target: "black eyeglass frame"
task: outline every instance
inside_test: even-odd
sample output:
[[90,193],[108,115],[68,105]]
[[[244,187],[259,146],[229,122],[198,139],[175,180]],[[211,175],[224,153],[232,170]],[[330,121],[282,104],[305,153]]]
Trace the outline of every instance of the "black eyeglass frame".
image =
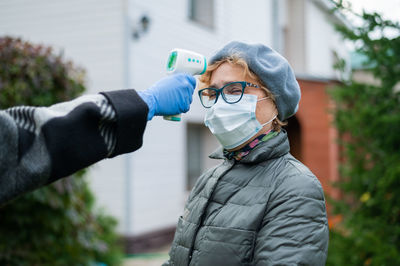
[[[243,81],[234,81],[236,82],[231,82],[226,84],[222,87],[219,89],[214,88],[210,87],[211,88],[205,88],[198,91],[198,96],[199,94],[200,101],[204,108],[210,108],[218,101],[219,95],[222,95],[223,100],[227,103],[230,104],[234,104],[238,102],[242,99],[244,92],[245,88],[248,87],[260,88],[261,87],[257,85],[249,82]],[[224,88],[233,84],[241,84],[242,88],[241,96],[240,97],[237,101],[233,102],[228,102],[226,98],[225,99],[225,95],[223,92]],[[202,92],[206,90],[211,90],[215,91],[216,95],[214,103],[210,106],[205,106],[202,99]]]

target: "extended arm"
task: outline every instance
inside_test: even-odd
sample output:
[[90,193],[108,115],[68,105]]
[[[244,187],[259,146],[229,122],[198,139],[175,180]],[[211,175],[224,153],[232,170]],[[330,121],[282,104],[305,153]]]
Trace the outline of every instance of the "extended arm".
[[42,186],[73,173],[103,159],[134,151],[141,147],[143,135],[147,121],[152,119],[153,115],[167,115],[188,112],[196,82],[194,77],[182,74],[163,79],[147,90],[138,93],[134,90],[125,90],[106,92],[96,95],[83,96],[71,101],[54,105],[50,107],[35,107],[21,106],[0,111],[0,205],[12,199],[21,194]]
[[147,121],[148,108],[134,90],[116,91],[97,95],[83,96],[72,101],[58,104],[48,107],[14,107],[0,112],[0,204],[18,195],[49,183],[73,173],[106,157],[111,157],[138,149],[142,143],[142,137]]

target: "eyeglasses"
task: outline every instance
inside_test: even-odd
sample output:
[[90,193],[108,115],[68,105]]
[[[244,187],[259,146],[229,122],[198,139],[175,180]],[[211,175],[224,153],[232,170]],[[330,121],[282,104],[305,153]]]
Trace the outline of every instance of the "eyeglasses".
[[226,103],[233,104],[239,102],[243,96],[244,91],[246,87],[260,88],[258,85],[243,81],[238,81],[236,82],[232,82],[227,84],[220,89],[212,88],[206,88],[199,90],[198,95],[199,93],[200,100],[202,104],[205,108],[210,108],[216,103],[221,93],[223,99]]

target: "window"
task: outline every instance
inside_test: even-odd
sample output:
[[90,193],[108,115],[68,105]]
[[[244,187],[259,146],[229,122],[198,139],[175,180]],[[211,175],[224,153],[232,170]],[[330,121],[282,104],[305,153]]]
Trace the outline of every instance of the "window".
[[195,185],[196,179],[200,176],[202,169],[202,156],[203,152],[202,147],[202,130],[200,125],[194,124],[188,124],[187,131],[187,186],[188,191]]
[[218,160],[208,158],[209,153],[210,154],[220,146],[217,140],[203,124],[187,123],[187,182],[187,189],[190,190],[192,189],[199,176],[206,170],[221,162]]
[[214,0],[189,0],[189,16],[190,20],[209,28],[214,28]]

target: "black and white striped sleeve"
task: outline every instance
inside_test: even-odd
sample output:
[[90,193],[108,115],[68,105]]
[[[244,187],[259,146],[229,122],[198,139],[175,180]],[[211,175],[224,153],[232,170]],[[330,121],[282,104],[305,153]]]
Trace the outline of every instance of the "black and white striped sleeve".
[[116,114],[114,109],[107,99],[103,97],[98,104],[99,105],[101,117],[102,117],[99,125],[99,129],[100,133],[103,138],[107,148],[107,157],[110,157],[113,153],[115,148],[116,142]]
[[88,95],[80,97],[72,101],[57,104],[50,107],[33,107],[23,106],[10,108],[0,112],[0,204],[18,195],[54,181],[71,174],[100,160],[136,150],[142,145],[142,137],[147,121],[148,106],[137,94],[134,90],[120,90],[94,95]]

